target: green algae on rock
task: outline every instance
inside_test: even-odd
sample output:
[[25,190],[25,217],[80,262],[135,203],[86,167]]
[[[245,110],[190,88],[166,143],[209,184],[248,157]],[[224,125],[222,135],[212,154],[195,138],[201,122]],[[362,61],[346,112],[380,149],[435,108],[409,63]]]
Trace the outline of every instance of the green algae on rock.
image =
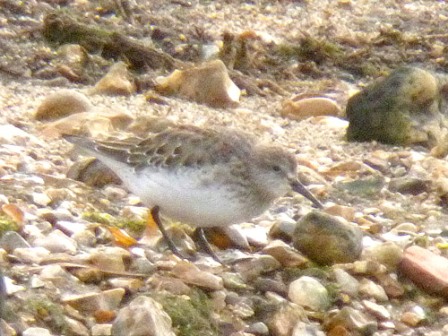
[[210,315],[211,313],[212,305],[210,300],[204,292],[199,289],[192,289],[190,295],[186,296],[176,296],[166,292],[161,292],[155,295],[155,299],[162,305],[164,309],[171,319],[177,335],[182,336],[198,335],[207,336],[213,336],[218,335],[217,327],[213,324],[213,320]]
[[447,122],[444,112],[440,110],[442,96],[440,92],[442,85],[441,78],[425,70],[414,67],[403,67],[394,71],[387,77],[374,83],[350,98],[347,105],[346,114],[349,121],[349,126],[347,130],[347,140],[352,141],[368,141],[375,140],[383,143],[401,145],[419,144],[429,148],[439,145],[445,137]]
[[356,226],[339,217],[332,216],[317,210],[313,210],[302,218],[297,222],[293,237],[294,246],[312,260],[322,265],[331,265],[337,263],[349,263],[355,261],[360,255],[362,251],[362,231]]

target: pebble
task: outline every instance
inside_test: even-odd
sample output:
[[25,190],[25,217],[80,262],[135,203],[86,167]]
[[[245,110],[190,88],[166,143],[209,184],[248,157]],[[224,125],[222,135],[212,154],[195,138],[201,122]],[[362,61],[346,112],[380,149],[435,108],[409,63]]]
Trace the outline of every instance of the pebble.
[[325,333],[320,329],[318,325],[304,322],[303,321],[299,321],[295,326],[292,333],[292,336],[325,336]]
[[28,264],[40,264],[46,257],[50,255],[50,251],[42,247],[32,247],[28,248],[17,248],[11,253],[16,257],[22,262]]
[[294,219],[291,219],[287,220],[281,220],[274,222],[274,223],[271,227],[269,232],[269,236],[274,239],[280,239],[287,242],[291,241],[293,236],[296,225],[296,221],[292,220]]
[[230,290],[243,290],[248,288],[248,286],[244,281],[241,276],[237,273],[231,272],[225,272],[221,274],[221,276],[223,280],[224,287]]
[[64,324],[66,328],[65,334],[66,333],[70,335],[83,336],[90,336],[90,333],[86,326],[82,323],[81,322],[74,319],[73,318],[65,317],[64,320]]
[[50,265],[47,265],[43,267],[40,273],[40,279],[44,281],[46,280],[51,282],[56,285],[61,286],[73,285],[73,284],[78,282],[76,277],[71,274],[64,269],[60,265],[54,264]]
[[50,336],[54,335],[48,330],[43,328],[34,327],[31,327],[29,328],[28,328],[22,332],[22,336]]
[[295,247],[315,262],[325,265],[329,265],[337,263],[347,263],[355,261],[360,255],[362,250],[362,232],[359,228],[339,217],[335,217],[316,210],[313,210],[298,221],[294,233],[293,242]]
[[88,98],[83,94],[77,91],[64,89],[50,95],[43,100],[35,112],[34,117],[36,120],[45,121],[59,119],[67,116],[73,114],[90,111],[92,106]]
[[371,280],[367,279],[363,279],[360,281],[359,288],[359,293],[365,297],[373,298],[377,301],[380,302],[384,302],[389,300],[389,299],[384,288],[377,284]]
[[410,309],[410,310],[406,311],[401,315],[400,320],[406,324],[412,327],[416,327],[417,326],[427,319],[427,315],[423,308],[419,306],[415,306]]
[[362,303],[370,314],[374,315],[377,318],[383,320],[388,320],[391,318],[391,314],[387,308],[374,302],[367,300],[363,300]]
[[360,261],[356,261],[352,264],[350,266],[352,273],[356,274],[369,275],[373,275],[384,274],[387,270],[385,266],[380,264],[376,261],[370,260],[358,260]]
[[126,198],[128,194],[128,193],[125,189],[115,186],[111,185],[107,185],[103,190],[106,197],[108,199],[111,201],[118,201]]
[[9,204],[3,204],[1,207],[2,212],[14,221],[19,227],[20,228],[24,225],[25,215],[23,211],[17,205],[8,203]]
[[121,288],[125,289],[128,293],[134,293],[138,292],[140,288],[144,287],[144,283],[141,279],[135,278],[111,278],[106,281],[106,282],[110,287],[115,288]]
[[112,335],[117,336],[142,335],[175,336],[175,334],[172,328],[172,323],[170,318],[162,308],[161,305],[151,298],[144,296],[139,296],[133,300],[125,307],[121,309],[113,323],[112,330]]
[[[349,333],[341,335],[373,335],[377,331],[378,327],[377,322],[373,320],[368,317],[361,311],[348,306],[345,306],[335,314],[325,321],[325,326],[327,330],[333,330],[337,328],[346,329]],[[330,331],[330,335],[339,335],[336,333]]]
[[300,120],[311,117],[324,116],[334,116],[339,117],[342,113],[341,109],[336,102],[331,99],[324,97],[303,97],[302,95],[298,95],[294,97],[286,100],[282,104],[282,108],[280,112],[281,116],[286,117],[291,119]]
[[152,263],[145,257],[140,257],[138,258],[133,258],[129,267],[129,272],[134,272],[140,274],[147,274],[147,275],[151,274],[156,270],[156,266]]
[[60,230],[56,229],[51,232],[47,235],[43,237],[38,238],[34,240],[33,245],[43,247],[52,253],[59,253],[64,252],[74,254],[77,252],[77,244],[75,240],[71,238],[66,235]]
[[296,304],[310,309],[316,311],[325,311],[330,305],[330,300],[329,295],[327,290],[317,279],[307,276],[303,276],[298,279],[290,283],[288,290],[288,297],[292,302]]
[[254,316],[255,312],[254,311],[253,303],[251,301],[244,297],[239,297],[237,301],[232,303],[233,304],[227,304],[226,308],[230,310],[236,316],[242,319],[247,319]]
[[33,275],[30,280],[30,287],[33,288],[41,288],[45,286],[45,282],[38,276],[37,275]]
[[[3,276],[3,284],[5,289],[5,293],[8,295],[11,295],[18,292],[25,291],[26,289],[24,286],[16,285],[13,280],[6,276]],[[2,299],[1,295],[0,298],[1,299]]]
[[117,130],[124,130],[134,119],[127,113],[119,110],[95,110],[87,112],[82,112],[65,117],[46,124],[42,129],[42,133],[46,138],[51,139],[57,138],[64,134],[81,134],[93,137],[107,136]]
[[273,240],[265,247],[264,247],[262,251],[267,254],[270,255],[280,262],[281,265],[285,267],[298,267],[306,265],[308,262],[307,258],[306,258],[291,247],[287,244],[280,240]]
[[349,99],[347,104],[346,113],[349,123],[347,131],[347,137],[349,141],[367,141],[376,140],[383,143],[404,145],[417,144],[426,146],[430,148],[437,146],[439,141],[443,141],[444,130],[441,125],[445,124],[446,116],[439,110],[440,104],[439,99],[443,99],[439,94],[439,85],[438,80],[431,72],[411,66],[407,66],[396,69],[384,79],[373,83],[360,92]]
[[11,253],[12,252],[17,248],[30,248],[30,246],[28,242],[18,233],[14,231],[7,231],[1,236],[0,241],[0,247],[7,251]]
[[24,146],[42,144],[42,141],[36,137],[28,133],[21,129],[10,124],[4,124],[0,126],[0,144],[3,145],[9,144],[10,145]]
[[78,181],[82,182],[90,186],[100,188],[110,184],[118,184],[122,182],[115,173],[107,167],[100,161],[95,158],[86,158],[78,161],[72,165],[67,173],[67,177],[72,179]]
[[85,230],[83,231],[74,233],[72,236],[73,240],[80,246],[89,247],[95,247],[97,244],[97,239],[95,233],[89,230]]
[[2,336],[17,336],[17,333],[15,329],[13,328],[2,319],[0,319],[0,332]]
[[66,303],[78,310],[88,313],[93,313],[99,310],[113,310],[117,309],[123,298],[125,291],[123,288],[116,288],[114,289],[106,290],[101,292],[89,293],[78,295],[73,295],[67,294],[62,297],[62,302]]
[[211,303],[214,311],[220,312],[221,311],[226,307],[226,302],[225,300],[227,296],[227,294],[225,290],[217,290],[219,291],[214,291],[210,293]]
[[404,251],[404,254],[399,266],[400,271],[418,285],[430,293],[437,293],[444,296],[448,296],[448,259],[447,259],[419,246],[411,246]]
[[418,195],[424,192],[428,192],[430,185],[430,181],[414,177],[405,176],[405,177],[396,178],[392,179],[389,183],[389,190],[393,192],[398,192],[404,194]]
[[273,279],[266,277],[260,277],[255,280],[255,281],[253,285],[258,291],[263,292],[268,292],[268,291],[277,293],[283,296],[286,296],[287,294],[288,289],[286,285],[282,280],[278,279]]
[[33,192],[32,194],[32,198],[34,203],[41,206],[45,206],[49,205],[52,201],[52,199],[45,193],[37,192]]
[[160,77],[156,79],[157,84],[156,89],[159,93],[166,94],[171,94],[176,93],[195,102],[207,104],[213,107],[233,107],[237,106],[240,96],[240,90],[233,82],[228,75],[227,68],[221,60],[214,60],[192,68],[184,70],[176,70],[170,75],[166,77]]
[[249,250],[250,249],[250,245],[248,239],[248,238],[245,233],[241,226],[242,225],[230,225],[232,226],[225,227],[222,229],[233,244],[241,249],[245,250]]
[[348,221],[353,221],[355,217],[355,209],[352,207],[335,204],[335,205],[325,207],[325,213],[335,216],[339,216],[343,218]]
[[275,312],[270,312],[269,317],[266,323],[268,326],[272,336],[290,336],[294,328],[299,321],[306,321],[307,319],[306,314],[304,310],[301,306],[291,303],[282,303]]
[[174,275],[183,281],[188,284],[195,285],[202,288],[213,290],[218,290],[223,289],[223,280],[222,278],[211,273],[210,272],[202,271],[196,266],[189,262],[183,261],[179,261],[176,265],[172,270],[173,275]]
[[124,62],[118,62],[111,66],[111,67],[106,75],[98,81],[95,86],[90,93],[94,94],[113,95],[122,95],[127,96],[132,94],[136,91],[136,87],[128,71],[127,66]]
[[281,264],[273,257],[269,255],[252,255],[251,258],[239,261],[234,264],[234,270],[246,281],[251,281],[255,279],[261,275],[269,273],[281,268]]
[[366,297],[373,298],[379,302],[383,302],[388,301],[388,297],[385,291],[382,287],[371,280],[366,278],[365,278],[360,281],[359,291],[362,296]]
[[147,281],[148,285],[155,289],[159,291],[162,290],[166,291],[175,295],[186,295],[190,292],[190,288],[185,282],[180,279],[169,277],[157,275],[157,273],[150,277]]
[[364,249],[364,258],[378,262],[386,267],[388,271],[394,271],[397,269],[398,265],[402,259],[403,255],[403,249],[396,244],[392,242],[387,242],[368,248]]
[[129,251],[119,247],[103,247],[97,249],[90,252],[89,258],[90,262],[101,270],[105,271],[121,273],[126,271],[125,260],[130,260],[130,255]]
[[353,297],[357,296],[359,292],[359,288],[360,284],[358,280],[342,269],[338,268],[334,268],[333,271],[336,281],[339,286],[341,291]]
[[89,58],[87,52],[84,48],[77,44],[65,44],[58,48],[57,53],[58,63],[57,68],[60,74],[64,77],[71,81],[78,82],[82,81],[83,77],[85,77],[84,70],[89,61]]
[[250,224],[246,224],[241,226],[244,234],[247,238],[248,241],[250,245],[258,247],[263,247],[267,245],[269,240],[268,241],[267,229],[259,225]]
[[388,297],[391,298],[398,298],[404,295],[405,291],[404,287],[394,274],[377,274],[376,277],[377,280],[385,291]]
[[251,333],[253,334],[262,336],[267,335],[265,336],[269,335],[269,329],[265,323],[261,322],[256,322],[247,327],[247,329],[245,330],[247,333]]
[[112,324],[96,324],[92,326],[91,331],[91,336],[111,336],[112,334]]

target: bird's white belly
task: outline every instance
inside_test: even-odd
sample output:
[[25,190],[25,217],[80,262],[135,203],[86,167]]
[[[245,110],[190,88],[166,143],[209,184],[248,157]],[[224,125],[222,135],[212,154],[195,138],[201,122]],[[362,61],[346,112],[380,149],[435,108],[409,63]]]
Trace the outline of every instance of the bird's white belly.
[[219,183],[213,183],[213,180],[204,180],[200,175],[190,171],[177,172],[145,171],[138,173],[129,170],[120,174],[127,177],[122,179],[127,182],[128,189],[139,197],[148,206],[159,206],[163,214],[173,219],[196,226],[203,227],[224,226],[242,222],[248,220],[261,213],[264,209],[255,207],[243,202],[247,201],[247,197],[239,199],[231,185],[224,186]]

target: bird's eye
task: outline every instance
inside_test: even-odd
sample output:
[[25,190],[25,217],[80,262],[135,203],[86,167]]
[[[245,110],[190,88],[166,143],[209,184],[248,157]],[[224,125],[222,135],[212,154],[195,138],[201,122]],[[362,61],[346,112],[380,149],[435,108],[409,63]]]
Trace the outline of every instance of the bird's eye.
[[278,172],[282,171],[281,170],[280,166],[276,165],[272,166],[273,171]]

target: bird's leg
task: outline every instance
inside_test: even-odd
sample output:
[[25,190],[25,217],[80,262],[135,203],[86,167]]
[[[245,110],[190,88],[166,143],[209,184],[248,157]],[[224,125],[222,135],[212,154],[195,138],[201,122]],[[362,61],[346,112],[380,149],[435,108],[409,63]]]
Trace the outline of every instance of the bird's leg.
[[158,206],[154,206],[151,210],[151,214],[161,233],[170,250],[177,256],[182,259],[192,260],[192,258],[190,257],[186,257],[180,253],[180,252],[171,239],[168,235],[160,219],[159,213],[160,207]]
[[196,239],[197,237],[197,241],[200,247],[213,258],[213,259],[222,264],[222,262],[219,258],[215,253],[211,247],[205,236],[203,228],[197,228],[195,229],[194,234],[193,234]]

